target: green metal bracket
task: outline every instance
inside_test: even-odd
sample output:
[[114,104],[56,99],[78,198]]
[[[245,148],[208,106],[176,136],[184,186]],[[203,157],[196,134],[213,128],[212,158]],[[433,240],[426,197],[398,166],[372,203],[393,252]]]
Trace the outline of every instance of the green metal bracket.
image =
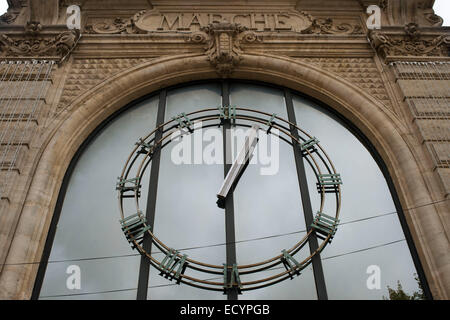
[[342,180],[340,176],[340,174],[321,174],[319,175],[318,176],[319,181],[317,184],[318,191],[319,193],[323,192],[328,193],[337,193],[338,191],[338,185],[342,185]]
[[141,149],[137,152],[141,154],[146,154],[150,152],[152,155],[154,146],[149,143],[146,143],[141,137],[137,143],[136,141],[136,145],[141,146]]
[[237,288],[238,289],[238,293],[241,294],[242,285],[241,282],[239,274],[237,265],[233,264],[231,272],[231,280],[232,281],[228,282],[227,275],[228,268],[226,264],[223,264],[224,268],[223,270],[224,278],[224,293],[227,293],[228,290],[233,288]]
[[336,232],[338,224],[339,224],[339,219],[329,216],[321,212],[317,212],[316,217],[315,217],[311,226],[315,231],[317,236],[322,239],[324,239],[329,236],[331,236],[329,241],[331,242],[331,240],[334,236]]
[[311,152],[316,151],[315,146],[315,145],[319,143],[319,140],[316,138],[314,137],[306,141],[301,144],[300,143],[300,148],[303,153],[306,154],[307,154],[307,151]]
[[[134,197],[137,190],[137,195],[139,198],[140,194],[140,186],[141,188],[140,182],[140,178],[138,177],[127,179],[123,179],[119,177],[118,176],[118,181],[116,184],[116,190],[120,191],[122,196],[122,197],[127,198]],[[132,192],[134,194],[124,194],[128,192]]]
[[185,127],[191,134],[193,131],[192,127],[191,129],[192,124],[191,120],[187,117],[185,113],[181,113],[176,116],[171,118],[178,123],[178,127],[182,132]]
[[226,120],[236,120],[236,106],[234,105],[232,106],[230,105],[226,107],[220,106],[218,108],[220,116],[221,119]]
[[[160,275],[164,275],[171,280],[175,278],[177,280],[177,284],[179,284],[181,279],[181,275],[184,274],[185,270],[187,266],[187,255],[183,255],[181,258],[178,256],[179,252],[173,249],[170,249],[159,265],[162,271],[161,271]],[[178,268],[174,276],[172,271],[178,266]]]
[[275,121],[274,121],[277,115],[276,113],[273,113],[271,117],[266,124],[269,128],[267,129],[266,133],[269,134],[272,128],[275,123]]
[[291,279],[293,279],[293,275],[300,275],[300,272],[303,268],[303,266],[298,262],[294,259],[294,257],[289,254],[286,250],[282,250],[283,258],[282,256],[281,260],[287,271],[289,271],[289,272]]
[[140,245],[142,244],[144,235],[147,231],[151,229],[151,226],[146,226],[146,219],[140,210],[138,213],[127,217],[119,221],[121,225],[124,233],[129,243],[132,244],[132,248],[135,250],[136,246],[133,241],[136,241]]

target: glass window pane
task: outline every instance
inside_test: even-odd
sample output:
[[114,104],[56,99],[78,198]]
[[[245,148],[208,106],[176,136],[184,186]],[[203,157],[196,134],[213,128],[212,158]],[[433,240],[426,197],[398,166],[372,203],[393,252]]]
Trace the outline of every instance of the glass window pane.
[[[159,98],[153,97],[131,108],[109,123],[87,146],[80,157],[70,178],[40,295],[40,299],[135,299],[141,255],[131,249],[120,228],[117,203],[116,180],[136,142],[155,128]],[[333,241],[321,254],[329,299],[381,299],[388,294],[387,287],[396,288],[399,280],[407,293],[419,290],[414,276],[415,270],[387,183],[380,169],[368,150],[345,126],[327,111],[304,98],[294,95],[294,108],[299,127],[317,138],[343,179],[342,194],[341,223]],[[154,231],[156,236],[169,247],[179,250],[190,258],[221,266],[226,261],[225,212],[216,205],[216,195],[224,180],[222,128],[215,126],[199,130],[165,146],[161,153]],[[234,191],[234,204],[237,263],[241,265],[258,262],[273,257],[294,246],[307,233],[292,145],[264,133],[257,144],[252,161],[241,177]],[[234,105],[267,113],[263,115],[245,111],[238,113],[258,117],[267,122],[273,113],[287,120],[283,89],[237,82],[230,84],[230,103]],[[217,114],[216,108],[222,104],[220,82],[205,83],[168,90],[165,114],[165,122],[180,114],[211,108],[210,114]],[[272,286],[243,293],[238,299],[318,299],[311,264],[300,275]],[[151,266],[148,299],[227,299],[223,293],[203,290],[169,280],[159,275],[159,271]],[[233,134],[238,136],[233,142],[233,157],[241,148],[252,121],[237,119]],[[310,196],[314,214],[319,209],[320,197],[317,191],[315,174],[310,165],[305,161]],[[73,264],[81,269],[81,290],[67,289],[67,268]],[[281,264],[269,270],[240,277],[243,282],[265,278],[282,272],[285,268]],[[380,267],[380,289],[370,290],[367,286],[370,266]],[[150,163],[143,178],[141,190],[140,207],[145,213],[151,167]],[[185,273],[201,279],[222,282],[222,276],[203,273],[189,269]],[[334,214],[336,205],[332,194],[328,194],[323,213]],[[221,160],[211,165],[205,161],[207,147],[215,144],[214,158]],[[300,262],[310,254],[307,246],[294,256]],[[125,202],[125,212],[132,213],[135,207],[133,199]],[[160,261],[165,257],[154,245],[153,256]],[[192,122],[199,115],[191,115]],[[200,150],[200,158],[193,154]],[[185,158],[185,150],[191,150]]]
[[[116,292],[64,297],[60,298],[89,299],[135,299],[138,273],[140,257],[136,251],[132,251],[121,230],[119,222],[120,218],[115,187],[119,175],[138,138],[144,136],[150,128],[155,128],[158,98],[151,98],[128,110],[112,121],[89,145],[83,152],[71,176],[64,201],[40,296],[40,297],[130,289]],[[80,266],[81,278],[81,290],[69,290],[65,284],[69,275],[65,272],[70,265]],[[143,180],[141,201],[145,208],[149,176],[145,175]],[[65,262],[59,261],[72,260]]]
[[[235,219],[236,223],[237,257],[238,264],[250,264],[268,259],[280,254],[283,249],[290,249],[305,236],[305,223],[292,145],[278,139],[278,146],[273,149],[260,140],[254,152],[255,164],[250,163],[239,181],[234,193]],[[283,91],[268,87],[243,84],[236,84],[231,87],[231,103],[239,107],[246,107],[271,114],[275,113],[280,117],[287,119],[287,114]],[[291,280],[287,280],[274,286],[246,292],[242,295],[246,299],[316,299],[316,293],[313,275],[310,268],[304,270],[300,276]],[[277,271],[266,271],[242,278],[246,281],[265,278],[283,272],[277,267]],[[306,246],[295,258],[299,261],[307,257],[310,249]],[[267,170],[267,175],[262,174],[261,168],[272,166],[272,170]],[[263,155],[271,161],[261,161]],[[241,131],[241,135],[245,137],[246,133]],[[257,115],[265,119],[270,117]],[[272,143],[269,138],[267,144]]]
[[[380,169],[370,153],[356,137],[331,115],[320,107],[303,98],[295,96],[294,101],[297,123],[303,129],[318,138],[320,144],[328,154],[342,178],[342,205],[340,218],[341,224],[332,243],[326,247],[322,254],[324,270],[329,299],[382,299],[383,295],[388,296],[387,286],[396,289],[398,280],[410,292],[419,290],[414,277],[415,270],[388,186]],[[319,209],[320,198],[315,185],[316,179],[309,165],[307,165],[307,176],[314,213]],[[368,290],[366,282],[370,275],[366,271],[372,265],[379,267],[381,272],[381,289]],[[333,200],[325,204],[325,213],[334,211]]]
[[[216,206],[216,195],[222,183],[224,174],[223,164],[205,164],[202,158],[196,165],[193,152],[197,150],[203,151],[205,146],[216,141],[221,145],[218,149],[218,159],[223,159],[222,146],[222,129],[216,128],[197,129],[193,134],[184,136],[181,140],[187,142],[185,150],[191,150],[191,157],[185,162],[174,159],[173,154],[181,141],[173,141],[162,150],[158,187],[154,231],[156,236],[168,246],[177,250],[191,258],[210,264],[221,265],[226,261],[225,254],[225,219],[223,210]],[[191,112],[206,108],[217,108],[221,103],[221,91],[219,86],[215,84],[209,85],[197,85],[169,91],[167,96],[166,121],[183,112],[187,114]],[[161,277],[153,267],[150,272],[148,299],[155,299],[222,299],[227,298],[220,292],[207,291],[185,285],[173,286],[173,282]],[[215,277],[205,273],[195,273],[196,277],[202,280]],[[208,142],[203,139],[211,130],[215,130],[216,135],[212,135],[212,140]],[[221,244],[218,246],[185,250],[194,247],[202,247]],[[185,273],[190,275],[194,272],[189,268]],[[159,262],[164,257],[158,255]]]

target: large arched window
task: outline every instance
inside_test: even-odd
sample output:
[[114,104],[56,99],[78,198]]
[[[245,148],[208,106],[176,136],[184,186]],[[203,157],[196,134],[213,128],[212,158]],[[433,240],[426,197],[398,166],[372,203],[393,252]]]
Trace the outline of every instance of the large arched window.
[[[96,131],[80,150],[66,175],[44,253],[45,262],[41,264],[34,292],[36,299],[133,299],[147,295],[148,299],[227,299],[221,291],[209,291],[170,281],[153,268],[136,251],[132,251],[120,227],[116,189],[117,178],[136,142],[159,125],[183,113],[187,114],[205,108],[214,109],[229,105],[256,110],[288,120],[320,140],[320,144],[333,161],[342,178],[342,199],[338,229],[332,242],[300,274],[281,282],[252,291],[243,291],[243,299],[380,299],[388,295],[387,286],[396,287],[399,280],[406,292],[418,291],[415,273],[423,274],[401,212],[383,172],[381,160],[375,161],[376,153],[353,127],[331,111],[310,99],[290,90],[261,84],[233,81],[212,81],[167,89],[139,101],[121,111]],[[153,231],[165,243],[191,258],[219,265],[231,260],[240,265],[267,259],[287,248],[304,236],[309,228],[304,192],[308,191],[312,213],[319,211],[320,195],[316,183],[317,173],[308,161],[304,161],[304,174],[298,167],[303,153],[293,152],[298,146],[290,141],[282,141],[270,152],[278,154],[278,163],[249,163],[232,192],[231,204],[222,209],[216,205],[216,194],[224,179],[225,168],[223,163],[207,163],[193,159],[193,164],[180,164],[173,160],[175,144],[167,144],[151,162],[141,180],[140,201],[142,211],[153,213]],[[212,154],[220,160],[231,149],[223,146],[223,131],[200,142],[202,150],[215,140],[221,147]],[[76,266],[81,274],[80,289],[70,289],[67,283],[73,273],[67,273],[69,266]],[[277,267],[246,276],[246,281],[273,275]],[[265,165],[277,165],[275,174],[262,175],[260,168]],[[307,245],[295,258],[298,262],[311,253]],[[205,276],[199,272],[198,277],[210,281],[219,281],[222,277],[215,275]],[[165,256],[153,246],[151,254],[160,260]]]

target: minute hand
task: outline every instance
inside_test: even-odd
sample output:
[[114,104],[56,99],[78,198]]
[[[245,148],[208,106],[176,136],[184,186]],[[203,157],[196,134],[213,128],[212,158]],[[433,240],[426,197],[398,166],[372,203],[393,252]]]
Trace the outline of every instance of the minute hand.
[[258,135],[259,125],[253,125],[249,130],[249,132],[245,139],[245,142],[243,147],[236,158],[227,174],[223,183],[217,195],[218,199],[217,203],[220,208],[224,208],[225,204],[225,200],[232,186],[236,183],[238,179],[242,174],[253,155],[254,150],[258,141]]

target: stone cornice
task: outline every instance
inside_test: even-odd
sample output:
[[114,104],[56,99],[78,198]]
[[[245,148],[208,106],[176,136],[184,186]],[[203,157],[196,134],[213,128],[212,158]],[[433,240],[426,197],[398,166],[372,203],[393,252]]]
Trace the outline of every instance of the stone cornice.
[[195,32],[209,24],[225,22],[237,23],[246,27],[250,30],[263,33],[272,32],[277,32],[282,33],[289,32],[311,34],[363,34],[361,25],[357,22],[343,21],[335,21],[330,18],[315,18],[308,13],[303,11],[294,10],[282,11],[265,11],[260,13],[250,10],[239,12],[225,10],[223,13],[207,12],[190,10],[185,12],[169,11],[167,12],[156,9],[151,10],[142,10],[138,12],[130,18],[119,17],[111,18],[95,18],[91,19],[85,29],[85,32],[91,34],[141,34],[163,32]]
[[447,59],[449,56],[450,34],[445,28],[420,28],[415,24],[409,24],[402,28],[398,27],[383,28],[382,30],[374,30],[369,33],[369,38],[374,48],[381,57],[387,61],[411,60],[413,58],[416,60],[426,60],[430,58],[441,59]]
[[188,42],[205,44],[205,54],[207,55],[210,62],[215,68],[217,72],[221,77],[225,77],[231,74],[236,66],[240,63],[242,53],[241,42],[250,42],[261,41],[256,34],[245,27],[235,23],[225,22],[221,22],[219,23],[213,23],[201,28],[201,31],[194,33],[187,37],[186,41]]
[[26,30],[22,33],[4,34],[0,35],[0,56],[8,58],[29,58],[50,59],[61,60],[73,50],[77,43],[80,37],[79,32],[67,30],[59,32],[40,32],[38,27],[34,26],[31,32]]

